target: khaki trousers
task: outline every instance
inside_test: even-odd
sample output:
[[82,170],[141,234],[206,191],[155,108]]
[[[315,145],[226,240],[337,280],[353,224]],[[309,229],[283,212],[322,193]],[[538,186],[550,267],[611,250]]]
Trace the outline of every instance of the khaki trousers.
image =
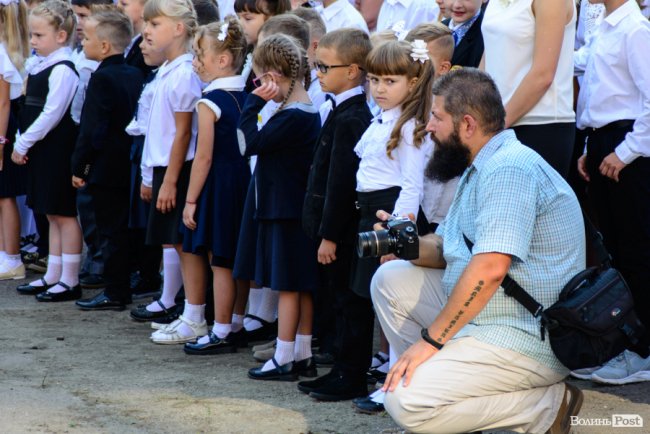
[[[565,388],[562,375],[521,354],[480,341],[472,337],[461,337],[448,342],[443,349],[417,368],[408,388],[400,384],[395,391],[387,394],[384,402],[386,410],[401,427],[414,433],[462,433],[483,430],[509,430],[518,432],[545,433],[552,425],[562,402]],[[447,301],[440,282],[444,271],[415,266],[405,261],[392,261],[381,266],[374,277],[371,286],[372,299],[379,320],[393,350],[399,355],[420,338],[421,327],[429,327]]]

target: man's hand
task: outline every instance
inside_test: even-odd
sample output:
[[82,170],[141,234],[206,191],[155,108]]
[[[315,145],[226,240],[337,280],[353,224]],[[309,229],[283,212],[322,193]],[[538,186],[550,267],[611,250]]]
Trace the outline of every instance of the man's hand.
[[142,200],[146,203],[150,203],[152,199],[152,187],[149,187],[143,184],[141,184],[140,192],[140,196]]
[[28,159],[26,155],[22,155],[15,150],[12,153],[11,158],[14,163],[18,165],[24,165],[27,163]]
[[590,182],[590,177],[587,168],[586,159],[587,161],[587,154],[584,154],[578,159],[577,164],[577,169],[579,174],[586,182]]
[[619,175],[621,171],[625,168],[627,164],[622,162],[618,157],[615,152],[613,152],[603,159],[599,168],[601,174],[617,182],[619,181]]
[[72,183],[73,187],[78,189],[84,187],[86,184],[85,180],[82,179],[73,175],[72,178]]
[[335,242],[324,239],[323,238],[319,247],[317,258],[319,263],[325,265],[330,264],[336,260],[336,249],[337,245]]
[[160,188],[156,204],[156,209],[164,214],[170,212],[175,208],[176,204],[176,185],[174,184],[163,181],[161,188]]
[[416,368],[439,351],[421,338],[410,347],[404,352],[390,370],[384,383],[382,390],[391,392],[395,390],[401,379],[404,378],[403,384],[404,388],[408,386]]

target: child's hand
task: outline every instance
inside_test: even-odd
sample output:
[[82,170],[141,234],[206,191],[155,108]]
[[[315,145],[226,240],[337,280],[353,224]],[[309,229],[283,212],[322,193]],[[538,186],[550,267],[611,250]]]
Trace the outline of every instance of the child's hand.
[[318,262],[321,264],[326,265],[330,264],[336,260],[336,247],[337,247],[336,243],[325,239],[322,239],[321,243],[318,250]]
[[156,204],[156,209],[164,214],[172,211],[176,206],[176,185],[168,182],[163,181],[162,185],[159,192]]
[[152,188],[148,187],[143,184],[141,184],[140,192],[140,196],[143,201],[147,203],[150,203],[152,199]]
[[614,151],[607,156],[603,160],[599,168],[601,174],[619,183],[619,175],[622,170],[628,165],[621,161]]
[[195,223],[194,217],[196,209],[196,203],[186,203],[182,216],[184,225],[191,230],[196,230],[197,226],[196,221]]
[[14,163],[18,165],[24,165],[27,163],[28,159],[26,155],[23,155],[14,150],[12,153],[11,158]]
[[84,180],[73,175],[72,178],[72,183],[73,187],[78,189],[79,188],[83,187],[87,184],[86,183]]
[[584,181],[589,182],[590,181],[590,177],[587,168],[586,159],[587,161],[587,154],[584,154],[578,159],[577,164],[577,169],[579,174],[582,178]]
[[270,81],[263,84],[252,92],[253,94],[258,96],[266,101],[270,100],[277,96],[279,92],[279,86],[274,82]]

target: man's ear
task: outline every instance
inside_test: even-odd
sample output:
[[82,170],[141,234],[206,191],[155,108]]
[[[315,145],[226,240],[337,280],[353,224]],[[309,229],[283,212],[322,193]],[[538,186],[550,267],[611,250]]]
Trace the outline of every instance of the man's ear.
[[478,129],[478,125],[475,118],[467,113],[463,118],[461,124],[461,132],[460,130],[461,137],[468,138],[472,137],[476,133]]

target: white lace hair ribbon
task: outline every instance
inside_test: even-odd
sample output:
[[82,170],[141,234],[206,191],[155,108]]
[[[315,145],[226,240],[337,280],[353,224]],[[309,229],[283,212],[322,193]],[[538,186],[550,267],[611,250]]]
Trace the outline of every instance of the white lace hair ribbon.
[[410,54],[414,61],[418,61],[424,63],[429,60],[429,56],[427,48],[427,44],[422,40],[417,39],[419,40],[415,40],[411,43],[412,49]]
[[405,22],[404,20],[400,20],[392,26],[391,30],[393,31],[398,41],[403,41],[406,37],[408,33],[408,32],[405,28]]
[[[226,39],[229,26],[228,22],[225,22],[220,28],[220,32],[217,38],[218,40],[223,42]],[[0,1],[4,1],[5,0],[0,0]]]

